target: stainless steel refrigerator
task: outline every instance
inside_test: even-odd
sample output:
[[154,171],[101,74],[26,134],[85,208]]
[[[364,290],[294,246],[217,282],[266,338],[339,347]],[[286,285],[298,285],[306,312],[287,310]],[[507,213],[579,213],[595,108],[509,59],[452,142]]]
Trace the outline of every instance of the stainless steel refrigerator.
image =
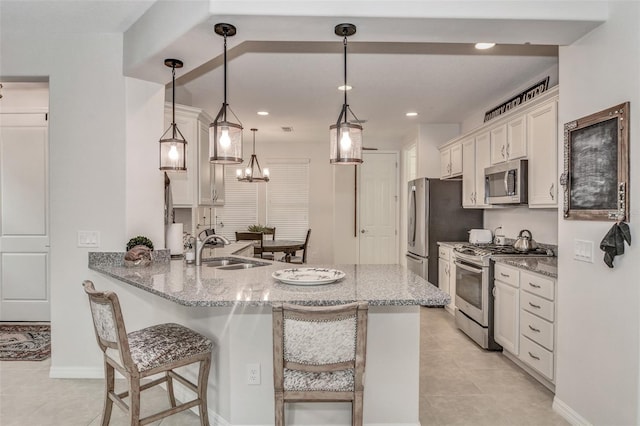
[[442,180],[435,178],[420,178],[409,182],[408,187],[408,212],[407,265],[410,270],[428,280],[432,284],[438,287],[438,241],[459,242],[468,241],[468,230],[483,227],[483,211],[478,209],[462,209],[462,182],[458,180]]

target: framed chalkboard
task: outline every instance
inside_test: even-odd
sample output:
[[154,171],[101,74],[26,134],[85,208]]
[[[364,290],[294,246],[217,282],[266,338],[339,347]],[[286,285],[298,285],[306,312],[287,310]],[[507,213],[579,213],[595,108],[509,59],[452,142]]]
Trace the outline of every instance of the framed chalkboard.
[[561,181],[565,188],[564,201],[564,215],[565,219],[584,220],[624,220],[629,221],[629,129],[628,121],[629,113],[629,102],[628,102],[565,124],[564,129],[564,171]]

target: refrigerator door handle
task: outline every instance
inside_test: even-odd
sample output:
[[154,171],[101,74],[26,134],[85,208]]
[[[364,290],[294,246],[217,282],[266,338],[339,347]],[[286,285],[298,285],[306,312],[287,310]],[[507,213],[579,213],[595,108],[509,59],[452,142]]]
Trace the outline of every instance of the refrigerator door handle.
[[408,253],[407,252],[406,257],[417,262],[421,264],[425,262],[424,261],[425,259],[414,255],[410,253]]

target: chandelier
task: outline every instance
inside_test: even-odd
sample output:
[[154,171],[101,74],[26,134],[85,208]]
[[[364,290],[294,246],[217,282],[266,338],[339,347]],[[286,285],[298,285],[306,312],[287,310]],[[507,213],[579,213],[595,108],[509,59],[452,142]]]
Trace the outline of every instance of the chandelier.
[[269,169],[267,168],[261,169],[257,157],[255,153],[255,132],[258,130],[255,128],[249,129],[251,130],[253,134],[253,147],[252,154],[248,163],[247,162],[247,166],[242,169],[236,169],[236,176],[238,181],[245,182],[269,182]]

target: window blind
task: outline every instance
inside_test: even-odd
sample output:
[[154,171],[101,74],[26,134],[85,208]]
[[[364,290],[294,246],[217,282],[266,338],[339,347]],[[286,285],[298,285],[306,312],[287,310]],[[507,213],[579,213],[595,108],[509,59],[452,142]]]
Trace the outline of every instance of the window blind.
[[276,234],[278,239],[304,240],[309,226],[309,159],[290,159],[276,160],[268,160],[268,166],[270,170],[270,179],[266,189],[267,210],[266,215],[268,225],[277,228]]
[[258,184],[253,183],[239,182],[236,177],[236,167],[232,166],[224,166],[225,192],[225,203],[223,207],[217,209],[218,219],[225,225],[222,227],[218,226],[215,232],[229,238],[231,241],[235,241],[235,231],[246,231],[249,225],[253,225],[258,223],[257,204]]

